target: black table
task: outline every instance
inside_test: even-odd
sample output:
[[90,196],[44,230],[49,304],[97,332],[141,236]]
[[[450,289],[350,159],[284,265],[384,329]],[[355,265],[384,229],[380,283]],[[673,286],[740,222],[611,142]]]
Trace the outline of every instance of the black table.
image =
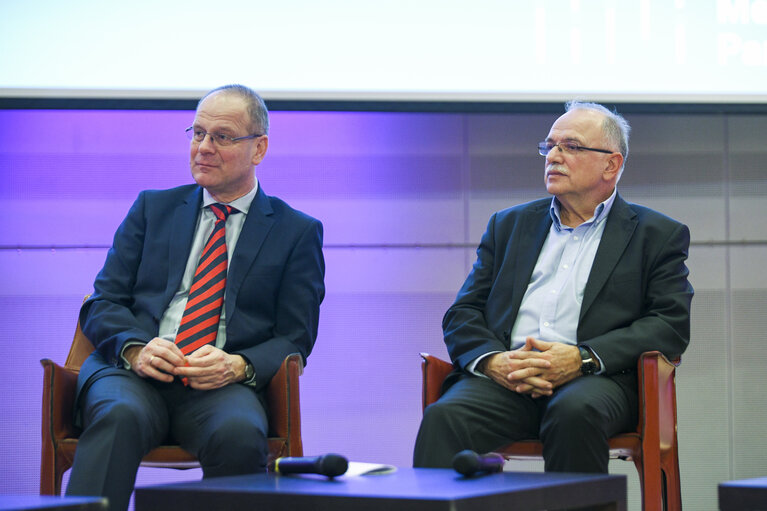
[[331,480],[320,476],[263,474],[217,478],[199,481],[138,488],[135,495],[135,511],[166,511],[170,509],[189,511],[243,510],[340,511],[380,510],[385,511],[448,511],[490,511],[496,509],[507,511],[557,510],[585,506],[599,506],[606,511],[626,511],[626,477],[622,475],[592,475],[582,474],[506,472],[466,478],[449,469],[422,469],[402,468],[391,474],[350,477],[345,476]]
[[95,497],[86,497],[68,496],[64,497],[52,496],[18,495],[0,495],[0,510],[5,511],[32,510],[55,510],[78,511],[106,511],[108,508],[106,499]]
[[720,484],[718,489],[719,503],[719,509],[722,511],[767,511],[767,477],[726,482]]

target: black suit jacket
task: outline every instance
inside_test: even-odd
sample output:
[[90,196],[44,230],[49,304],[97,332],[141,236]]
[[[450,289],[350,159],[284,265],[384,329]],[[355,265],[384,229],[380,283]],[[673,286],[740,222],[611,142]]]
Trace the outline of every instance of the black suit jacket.
[[[260,186],[248,212],[230,263],[225,294],[226,322],[226,351],[243,355],[254,365],[258,390],[264,389],[287,354],[300,353],[306,360],[316,339],[320,304],[324,296],[324,261],[322,251],[322,226],[319,221],[291,208],[278,198],[266,196]],[[159,321],[180,284],[189,255],[202,202],[202,189],[196,185],[187,185],[168,190],[141,192],[116,233],[105,263],[94,284],[94,292],[81,309],[80,318],[83,331],[97,349],[84,363],[78,381],[78,395],[88,378],[122,371],[120,353],[127,341],[147,342],[158,335]]]
[[[626,202],[617,194],[609,215],[584,292],[577,333],[577,343],[589,346],[602,360],[610,376],[629,389],[636,390],[635,370],[639,355],[644,351],[659,350],[671,359],[681,355],[689,343],[690,329],[689,313],[693,290],[687,279],[689,273],[685,263],[688,253],[690,234],[686,226],[653,210]],[[444,315],[443,328],[448,351],[456,367],[462,370],[472,361],[487,352],[510,350],[510,333],[539,255],[552,223],[549,211],[551,199],[543,199],[500,211],[492,216],[477,251],[478,257],[455,302]],[[448,385],[459,375],[455,372]]]

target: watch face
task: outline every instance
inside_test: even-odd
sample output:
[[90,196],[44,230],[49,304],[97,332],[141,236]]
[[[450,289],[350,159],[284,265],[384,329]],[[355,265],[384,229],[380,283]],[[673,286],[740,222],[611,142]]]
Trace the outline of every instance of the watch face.
[[589,360],[590,361],[585,361],[582,363],[581,370],[582,374],[587,375],[594,374],[596,371],[596,365],[593,361]]
[[581,373],[585,375],[594,374],[596,371],[596,364],[593,359],[591,353],[587,350],[585,348],[579,347],[580,354],[582,359]]

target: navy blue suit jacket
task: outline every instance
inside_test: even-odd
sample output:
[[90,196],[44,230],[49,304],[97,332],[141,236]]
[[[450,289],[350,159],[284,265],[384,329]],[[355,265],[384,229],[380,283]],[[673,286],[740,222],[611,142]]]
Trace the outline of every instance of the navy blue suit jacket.
[[[322,251],[322,226],[319,221],[291,208],[279,199],[265,195],[260,186],[248,213],[231,259],[225,292],[226,324],[226,351],[243,355],[254,365],[258,390],[264,389],[288,353],[300,353],[305,359],[311,351],[317,335],[320,304],[324,296],[324,261]],[[83,331],[97,349],[84,363],[78,381],[78,394],[88,379],[122,371],[120,353],[127,341],[148,342],[158,335],[159,321],[179,287],[189,255],[202,202],[202,189],[196,185],[187,185],[168,190],[142,191],[116,233],[105,263],[94,284],[94,292],[81,309],[80,320]]]
[[[678,357],[688,346],[690,334],[690,308],[693,290],[688,280],[687,258],[690,238],[689,229],[684,225],[651,209],[625,202],[618,194],[609,215],[584,292],[577,331],[577,343],[589,346],[601,358],[609,375],[628,388],[636,390],[635,372],[639,355],[645,351],[658,350],[671,358]],[[510,350],[510,334],[540,252],[552,223],[549,211],[551,200],[547,198],[520,205],[498,212],[492,216],[477,251],[478,256],[473,268],[443,320],[445,340],[452,361],[461,370],[477,357],[492,351]],[[447,383],[455,381],[457,371]]]

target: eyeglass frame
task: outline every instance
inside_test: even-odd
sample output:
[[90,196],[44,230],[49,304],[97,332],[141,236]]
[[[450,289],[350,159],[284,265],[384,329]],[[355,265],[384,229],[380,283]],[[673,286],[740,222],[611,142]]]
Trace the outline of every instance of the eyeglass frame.
[[538,143],[538,151],[541,156],[547,156],[555,148],[559,148],[560,151],[570,154],[576,153],[584,150],[608,154],[613,154],[617,152],[614,151],[603,149],[581,146],[574,142],[566,141],[553,144],[549,147],[550,142],[543,141]]
[[[191,126],[185,129],[185,132],[190,141],[200,144],[204,141],[206,136],[210,136],[212,142],[219,147],[226,147],[232,145],[237,142],[248,139],[254,139],[263,136],[263,134],[255,134],[239,137],[234,137],[221,133],[211,133],[204,130],[198,130],[204,134],[200,140],[196,140],[195,135],[195,126]],[[221,139],[228,140],[228,143],[221,144]]]

